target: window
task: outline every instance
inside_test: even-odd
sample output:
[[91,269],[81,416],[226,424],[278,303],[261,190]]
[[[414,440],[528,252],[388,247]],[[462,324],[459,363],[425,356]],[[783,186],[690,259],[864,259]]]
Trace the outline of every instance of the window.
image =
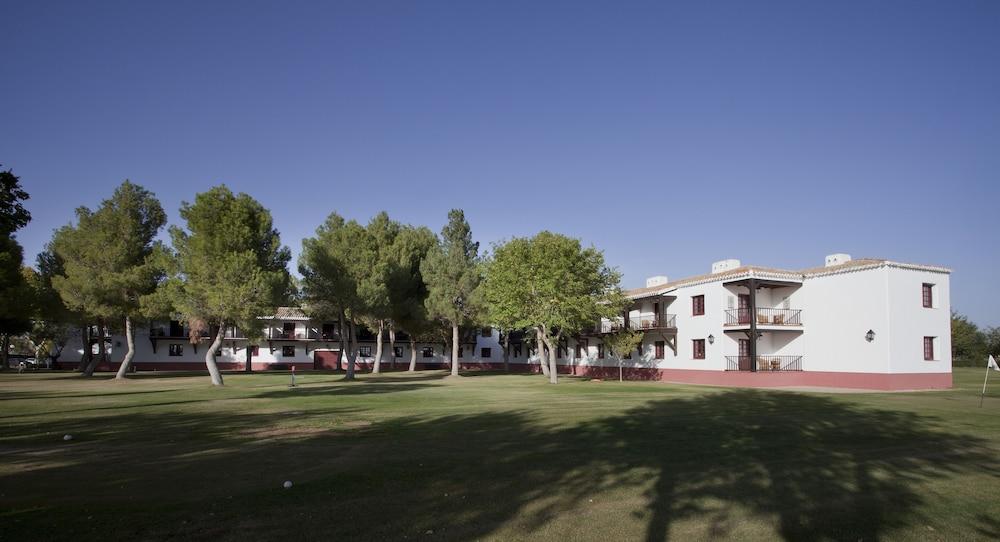
[[491,348],[487,347],[483,347],[485,348],[481,348],[481,357],[485,359],[487,359],[491,358]]
[[935,341],[935,337],[924,337],[923,340],[924,356],[924,360],[930,361],[935,360],[935,350],[934,345]]
[[934,299],[933,292],[934,284],[924,283],[922,286],[922,304],[924,308],[933,308],[933,303]]
[[169,337],[183,337],[185,334],[182,326],[180,322],[172,319],[169,323]]
[[322,331],[321,331],[323,339],[333,339],[336,334],[336,328],[335,324],[327,323],[322,324]]
[[260,355],[259,354],[259,345],[252,345],[251,348],[251,355],[255,357]]
[[492,333],[492,328],[486,327],[481,329],[481,335],[484,337],[491,337]]
[[705,339],[694,339],[692,342],[693,355],[693,359],[705,359]]
[[565,345],[560,344],[558,345],[557,346],[557,359],[563,359],[567,354],[567,349]]
[[434,356],[434,352],[433,347],[423,347],[422,350],[422,357],[426,358],[430,358]]
[[577,344],[576,346],[575,344],[575,358],[578,359],[582,359],[583,357],[583,348],[581,344]]
[[169,356],[183,356],[183,344],[170,344],[168,352]]
[[288,346],[282,346],[282,357],[295,357],[295,345],[290,345]]
[[458,349],[458,357],[460,358],[464,357],[464,348],[463,346],[459,346]]
[[655,359],[664,359],[665,355],[665,341],[655,341]]
[[705,302],[704,295],[700,295],[696,296],[692,296],[692,316],[705,315]]
[[518,342],[516,342],[512,344],[513,357],[518,357],[522,356],[522,343]]
[[605,359],[605,347],[603,343],[597,345],[597,355],[598,359]]
[[220,348],[215,351],[215,356],[217,357],[221,357],[223,354],[223,350],[224,349]]
[[393,348],[393,355],[395,358],[399,358],[403,357],[403,348],[398,346]]
[[368,346],[359,346],[359,356],[364,357],[371,357],[372,355],[372,348],[369,344]]

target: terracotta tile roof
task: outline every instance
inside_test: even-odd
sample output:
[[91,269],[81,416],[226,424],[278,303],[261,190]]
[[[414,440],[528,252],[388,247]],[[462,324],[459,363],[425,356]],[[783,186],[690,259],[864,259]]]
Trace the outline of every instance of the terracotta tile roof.
[[725,281],[750,275],[751,270],[756,277],[796,280],[861,269],[886,265],[894,267],[944,273],[950,273],[949,269],[941,267],[896,262],[884,259],[870,258],[859,258],[840,264],[832,266],[820,266],[797,270],[790,270],[752,265],[748,265],[717,273],[710,273],[684,278],[655,286],[624,290],[625,295],[630,298],[637,299],[665,294],[679,287],[691,284],[703,282]]
[[308,316],[304,313],[302,309],[298,307],[277,307],[274,315],[258,317],[261,319],[274,320],[309,320]]

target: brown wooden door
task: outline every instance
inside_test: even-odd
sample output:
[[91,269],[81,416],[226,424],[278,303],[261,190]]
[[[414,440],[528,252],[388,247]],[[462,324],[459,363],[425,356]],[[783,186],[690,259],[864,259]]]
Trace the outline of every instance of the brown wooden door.
[[739,294],[738,298],[739,302],[738,307],[738,322],[741,324],[749,324],[750,320],[750,299],[749,294]]
[[750,347],[750,341],[747,339],[739,339],[738,343],[739,345],[739,370],[743,371],[747,371],[751,370]]
[[314,352],[314,369],[321,370],[339,370],[339,359],[340,355],[339,351],[328,351],[318,350]]

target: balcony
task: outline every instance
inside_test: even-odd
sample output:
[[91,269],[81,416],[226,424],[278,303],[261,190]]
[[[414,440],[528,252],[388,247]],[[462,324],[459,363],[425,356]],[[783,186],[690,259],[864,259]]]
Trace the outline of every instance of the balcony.
[[629,320],[629,328],[639,330],[653,330],[676,329],[676,315],[663,313],[661,314],[656,314],[642,315],[638,317],[631,317]]
[[658,315],[654,314],[641,315],[637,317],[630,317],[627,321],[621,317],[611,320],[604,320],[597,325],[596,331],[601,334],[605,334],[614,333],[624,329],[629,329],[643,331],[659,331],[668,330],[672,331],[676,330],[676,315],[663,313]]
[[748,371],[755,370],[758,372],[802,371],[802,356],[776,355],[757,355],[755,367],[751,356],[726,356],[727,364],[726,371]]
[[[756,324],[762,326],[801,326],[801,310],[797,309],[785,309],[758,307],[756,310]],[[750,309],[744,308],[739,309],[732,309],[726,310],[726,317],[725,326],[750,326],[753,313]]]
[[623,321],[624,320],[620,318],[615,320],[602,321],[597,325],[598,332],[603,334],[614,333],[626,328]]

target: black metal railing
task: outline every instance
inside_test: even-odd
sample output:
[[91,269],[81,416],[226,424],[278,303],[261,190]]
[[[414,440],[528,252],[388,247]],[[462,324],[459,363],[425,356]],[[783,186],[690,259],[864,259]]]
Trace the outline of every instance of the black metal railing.
[[802,371],[802,356],[776,355],[757,355],[755,365],[751,356],[726,356],[727,364],[726,371],[748,371],[755,370],[759,372]]
[[630,328],[640,330],[665,329],[676,328],[676,315],[663,313],[657,314],[641,315],[637,317],[631,317],[629,323]]
[[598,324],[597,329],[600,333],[612,333],[616,332],[625,328],[624,322],[622,318],[618,318],[613,320],[603,320]]
[[747,308],[739,309],[732,309],[726,310],[726,320],[725,325],[729,326],[744,325],[749,325],[753,317],[758,325],[775,325],[796,326],[801,325],[801,310],[797,309],[785,309],[758,307],[755,312]]
[[650,314],[631,317],[626,321],[622,316],[611,320],[602,320],[594,329],[599,333],[613,333],[623,329],[646,330],[676,329],[676,314],[660,313],[662,314]]

